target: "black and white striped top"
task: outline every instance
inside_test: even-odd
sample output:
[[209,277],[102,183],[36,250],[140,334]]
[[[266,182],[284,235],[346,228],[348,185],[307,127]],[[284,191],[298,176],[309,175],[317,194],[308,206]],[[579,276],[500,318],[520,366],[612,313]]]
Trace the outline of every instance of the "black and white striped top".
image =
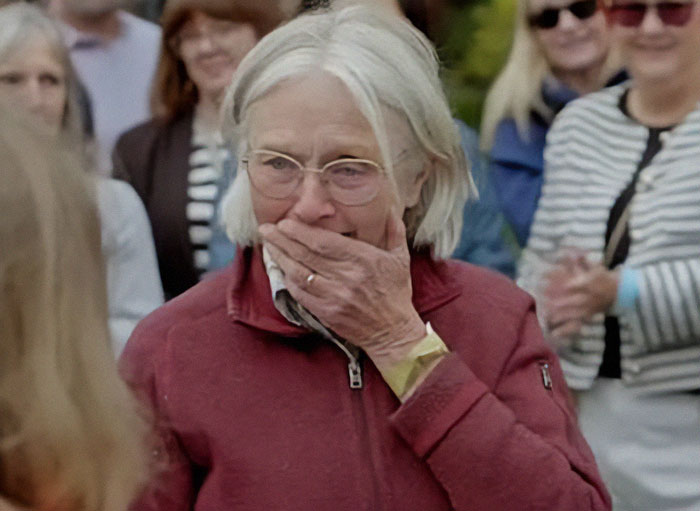
[[[662,148],[640,175],[631,205],[630,229],[631,245],[625,264],[639,271],[640,293],[634,308],[620,314],[622,379],[626,384],[657,391],[700,389],[700,107],[699,103],[681,124],[663,134]],[[628,85],[622,84],[575,100],[558,116],[548,135],[543,190],[528,243],[521,260],[519,284],[537,296],[541,277],[560,251],[570,248],[585,252],[593,263],[602,261],[606,226],[613,203],[630,181],[647,145],[649,129],[625,115],[619,107],[619,100]],[[604,349],[604,314],[597,314],[583,328],[581,334],[559,352],[570,387],[578,389],[589,389],[597,375]]]
[[188,187],[187,191],[188,199],[186,214],[189,226],[189,236],[193,251],[194,265],[200,276],[212,269],[209,245],[213,235],[214,223],[217,219],[216,210],[222,193],[224,164],[229,157],[229,152],[225,147],[220,134],[203,129],[199,123],[195,121],[193,128],[192,149],[189,160],[190,171],[188,175]]

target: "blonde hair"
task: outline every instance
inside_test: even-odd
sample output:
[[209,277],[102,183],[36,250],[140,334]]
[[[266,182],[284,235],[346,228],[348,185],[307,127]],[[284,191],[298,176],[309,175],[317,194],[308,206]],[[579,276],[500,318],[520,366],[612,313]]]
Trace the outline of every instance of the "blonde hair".
[[90,178],[81,168],[81,159],[51,135],[42,136],[6,111],[0,111],[0,301],[0,495],[31,509],[67,509],[85,511],[123,511],[145,480],[148,466],[146,421],[117,372],[110,347],[99,223]]
[[552,71],[528,21],[528,0],[517,0],[512,46],[506,63],[488,92],[484,108],[481,129],[481,148],[487,151],[491,148],[496,129],[502,119],[509,117],[514,119],[521,137],[527,138],[530,115],[533,110],[548,119],[552,114],[542,99],[541,90],[543,81]]
[[[460,238],[464,202],[474,190],[457,128],[449,109],[438,73],[439,65],[433,46],[423,34],[406,21],[381,9],[359,5],[340,9],[303,15],[270,33],[244,58],[237,71],[224,103],[224,135],[233,144],[240,160],[248,150],[246,114],[251,105],[287,79],[322,71],[338,78],[348,89],[372,128],[378,143],[387,172],[394,179],[386,125],[386,110],[395,112],[408,123],[420,150],[432,167],[420,193],[418,204],[404,213],[408,237],[416,247],[430,246],[435,257],[448,257]],[[256,223],[253,212],[247,173],[240,171],[223,201],[223,214],[229,235],[237,244],[246,245],[256,242]]]
[[39,37],[43,38],[48,44],[54,56],[64,70],[66,83],[67,97],[63,118],[62,129],[63,135],[75,142],[84,142],[85,137],[84,128],[83,112],[80,105],[80,84],[71,62],[69,53],[64,43],[59,29],[54,21],[50,18],[37,6],[23,2],[19,2],[0,7],[0,63],[25,45]]

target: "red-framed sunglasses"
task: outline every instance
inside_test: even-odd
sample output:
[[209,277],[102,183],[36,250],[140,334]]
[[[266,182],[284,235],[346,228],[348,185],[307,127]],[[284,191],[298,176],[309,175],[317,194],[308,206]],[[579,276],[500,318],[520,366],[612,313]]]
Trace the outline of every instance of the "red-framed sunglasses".
[[559,22],[560,12],[563,10],[567,10],[581,21],[589,18],[594,15],[597,10],[598,6],[597,0],[579,0],[564,6],[557,8],[547,8],[536,14],[531,15],[527,18],[529,23],[533,28],[546,29],[550,29],[556,27]]
[[687,2],[663,1],[655,4],[639,2],[614,2],[606,9],[609,20],[613,23],[627,27],[639,27],[645,18],[648,10],[655,10],[657,15],[664,25],[683,26],[690,20],[696,1],[692,0]]

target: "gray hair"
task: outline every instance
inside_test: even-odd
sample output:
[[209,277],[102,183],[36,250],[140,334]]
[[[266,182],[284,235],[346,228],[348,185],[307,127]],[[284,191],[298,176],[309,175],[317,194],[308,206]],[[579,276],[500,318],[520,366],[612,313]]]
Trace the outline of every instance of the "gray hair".
[[[434,48],[426,37],[405,20],[366,6],[353,6],[342,9],[303,15],[267,35],[243,60],[227,93],[223,109],[223,129],[225,137],[241,159],[248,149],[246,115],[251,105],[286,79],[310,74],[320,70],[336,77],[346,86],[373,129],[389,176],[395,181],[386,126],[386,110],[397,112],[406,119],[425,158],[433,164],[428,177],[423,185],[418,203],[404,213],[407,234],[415,246],[431,246],[435,257],[444,258],[449,256],[459,240],[464,202],[475,192],[457,128],[451,115],[438,73],[439,65]],[[254,217],[247,173],[240,172],[223,200],[222,210],[229,237],[238,244],[249,245],[255,242],[257,223]]]
[[67,98],[62,125],[63,132],[72,140],[80,141],[84,139],[84,124],[80,101],[80,84],[70,60],[70,55],[63,41],[62,35],[56,23],[45,14],[38,6],[22,2],[12,4],[0,7],[0,62],[4,61],[17,51],[37,37],[41,37],[45,39],[54,55],[64,69],[67,93]]

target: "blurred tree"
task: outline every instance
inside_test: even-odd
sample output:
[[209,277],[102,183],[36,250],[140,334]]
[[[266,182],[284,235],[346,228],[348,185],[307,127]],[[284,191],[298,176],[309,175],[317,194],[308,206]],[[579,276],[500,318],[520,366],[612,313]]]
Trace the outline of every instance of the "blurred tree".
[[483,103],[489,87],[505,62],[511,43],[516,0],[486,0],[466,1],[452,0],[445,10],[438,46],[445,70],[443,76],[455,115],[474,128],[479,128]]

